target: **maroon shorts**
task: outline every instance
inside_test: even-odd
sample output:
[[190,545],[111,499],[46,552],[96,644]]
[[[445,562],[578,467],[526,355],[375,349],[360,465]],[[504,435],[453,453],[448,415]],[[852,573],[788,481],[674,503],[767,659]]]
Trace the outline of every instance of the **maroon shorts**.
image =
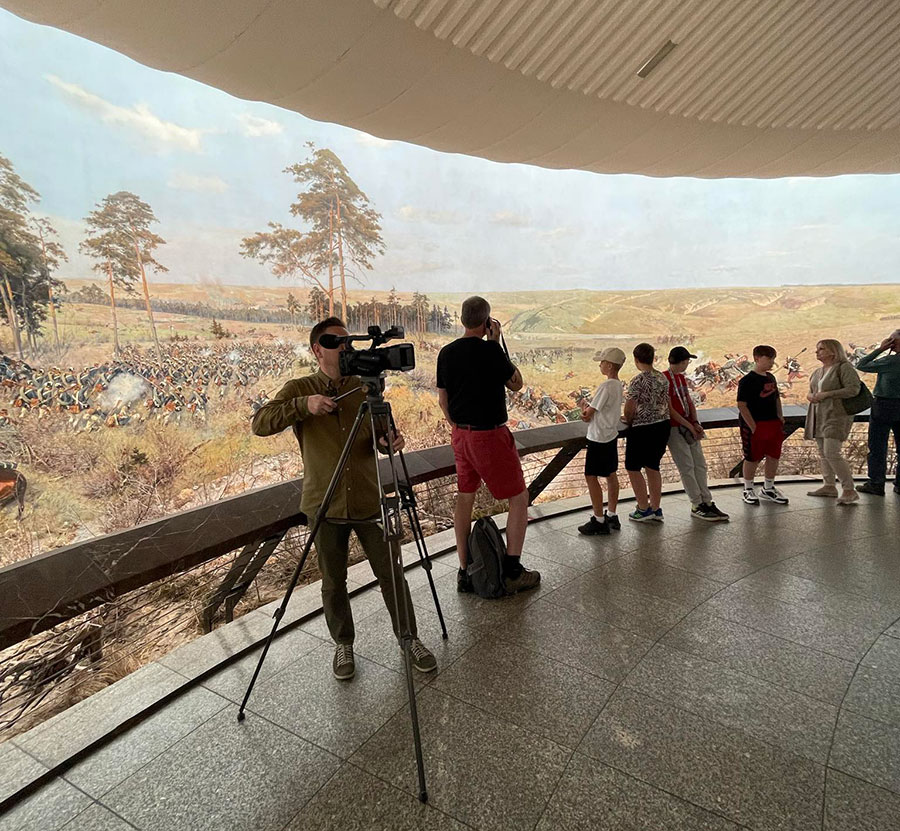
[[505,425],[489,430],[468,430],[455,427],[452,432],[452,445],[456,465],[459,493],[475,493],[483,480],[495,499],[508,499],[522,492],[526,487],[520,461],[511,432]]
[[743,456],[746,461],[753,462],[761,461],[765,457],[776,459],[780,459],[784,440],[784,430],[782,422],[776,419],[758,422],[755,432],[751,432],[748,426],[741,419],[740,428]]

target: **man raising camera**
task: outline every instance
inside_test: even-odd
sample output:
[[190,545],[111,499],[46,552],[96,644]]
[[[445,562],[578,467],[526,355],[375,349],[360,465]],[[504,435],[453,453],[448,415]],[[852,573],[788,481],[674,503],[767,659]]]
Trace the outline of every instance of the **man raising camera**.
[[462,303],[461,320],[465,329],[464,335],[441,349],[437,362],[437,384],[441,409],[452,428],[452,445],[457,469],[458,491],[454,519],[459,565],[457,588],[462,592],[472,591],[471,581],[466,571],[468,539],[476,493],[483,480],[496,500],[509,500],[507,528],[507,556],[504,565],[504,574],[507,591],[516,592],[537,587],[540,581],[540,573],[523,568],[520,561],[526,531],[528,496],[521,465],[512,435],[507,426],[506,390],[519,391],[523,385],[521,373],[511,362],[500,345],[501,331],[500,323],[490,318],[490,306],[484,298],[473,296]]
[[[354,530],[376,575],[398,639],[407,624],[412,640],[410,651],[413,667],[422,672],[432,672],[437,666],[434,655],[418,640],[415,616],[407,584],[400,565],[399,544],[385,542],[380,522],[380,498],[372,450],[371,422],[366,418],[359,429],[344,470],[314,542],[322,579],[323,610],[330,633],[336,645],[332,669],[337,680],[350,680],[355,674],[353,646],[355,632],[346,584],[350,534]],[[260,436],[274,435],[291,426],[298,442],[305,467],[300,508],[311,520],[318,511],[365,394],[359,376],[342,377],[340,372],[339,355],[347,346],[343,343],[328,349],[320,341],[322,335],[349,335],[341,319],[332,316],[316,324],[310,332],[310,346],[320,368],[312,375],[288,381],[272,400],[261,407],[252,420],[253,434]],[[406,441],[396,432],[391,437],[394,451],[402,449]],[[400,588],[401,596],[395,599],[394,585]],[[380,437],[379,442],[387,449],[387,437]],[[408,623],[404,615],[409,610]]]

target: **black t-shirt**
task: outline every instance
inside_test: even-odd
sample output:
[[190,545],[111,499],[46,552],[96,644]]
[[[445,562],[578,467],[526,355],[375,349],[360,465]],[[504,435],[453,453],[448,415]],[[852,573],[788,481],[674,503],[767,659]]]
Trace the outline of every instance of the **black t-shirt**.
[[437,358],[437,388],[447,390],[450,416],[454,423],[482,427],[502,425],[508,420],[506,405],[505,384],[515,372],[515,368],[497,342],[474,337],[462,337],[442,348]]
[[737,402],[745,402],[751,415],[756,422],[774,420],[778,419],[777,402],[780,395],[776,379],[773,374],[769,373],[762,375],[755,371],[751,371],[741,379],[738,386]]

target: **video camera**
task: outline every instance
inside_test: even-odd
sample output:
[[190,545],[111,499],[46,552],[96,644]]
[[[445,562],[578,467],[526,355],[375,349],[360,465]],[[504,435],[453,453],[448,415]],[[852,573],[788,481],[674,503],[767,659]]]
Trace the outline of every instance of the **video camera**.
[[[343,344],[347,345],[346,349],[339,354],[339,369],[342,376],[352,376],[375,377],[386,371],[408,371],[415,368],[415,358],[413,343],[402,343],[383,348],[377,348],[389,340],[405,337],[404,328],[395,326],[383,332],[378,325],[368,326],[367,334],[354,334],[343,336],[325,333],[319,338],[319,342],[324,348],[333,349]],[[353,348],[352,342],[365,340],[372,342],[368,349],[358,350]]]

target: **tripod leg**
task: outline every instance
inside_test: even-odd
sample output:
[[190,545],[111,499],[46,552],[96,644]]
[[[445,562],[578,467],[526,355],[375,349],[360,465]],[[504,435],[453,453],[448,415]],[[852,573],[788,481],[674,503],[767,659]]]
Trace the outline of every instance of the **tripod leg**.
[[[415,496],[409,475],[404,454],[401,449],[398,453],[405,480],[403,487],[405,491],[405,507],[410,526],[422,566],[426,573],[441,628],[443,641],[448,639],[448,634],[432,573],[432,565],[425,541],[416,505]],[[393,426],[393,417],[391,421]]]
[[296,585],[314,541],[315,535],[321,522],[318,517],[315,526],[308,537],[302,554],[288,587],[281,605],[274,614],[274,622],[271,630],[266,640],[258,662],[250,681],[239,709],[237,717],[238,721],[243,721],[245,717],[245,709],[272,642],[285,611],[292,593]]
[[[396,468],[391,433],[394,423],[389,404],[381,398],[369,408],[372,430],[372,436],[378,486],[382,499],[382,511],[385,539],[388,544],[390,567],[398,641],[403,653],[407,680],[407,688],[419,785],[419,800],[424,803],[428,800],[422,747],[414,682],[411,650],[412,634],[410,623],[411,617],[411,599],[405,585],[402,586],[404,615],[400,614],[400,600],[401,582],[405,584],[399,539],[391,536],[389,530],[392,526],[386,507],[385,488],[378,463],[378,436],[386,436],[387,450],[391,480],[390,484],[395,496],[399,496]],[[376,423],[376,415],[382,420],[380,425]]]
[[281,605],[275,613],[273,626],[266,640],[258,662],[242,701],[237,717],[238,721],[243,721],[245,717],[245,709],[278,627],[286,609],[291,595],[295,588],[313,543],[326,514],[349,457],[354,442],[358,434],[369,406],[367,402],[362,402],[329,484],[304,547],[303,553],[290,581]]
[[432,573],[431,559],[424,541],[424,537],[414,503],[406,507],[409,522],[414,538],[419,556],[426,574],[440,625],[443,640],[448,640],[448,635],[441,607]]

